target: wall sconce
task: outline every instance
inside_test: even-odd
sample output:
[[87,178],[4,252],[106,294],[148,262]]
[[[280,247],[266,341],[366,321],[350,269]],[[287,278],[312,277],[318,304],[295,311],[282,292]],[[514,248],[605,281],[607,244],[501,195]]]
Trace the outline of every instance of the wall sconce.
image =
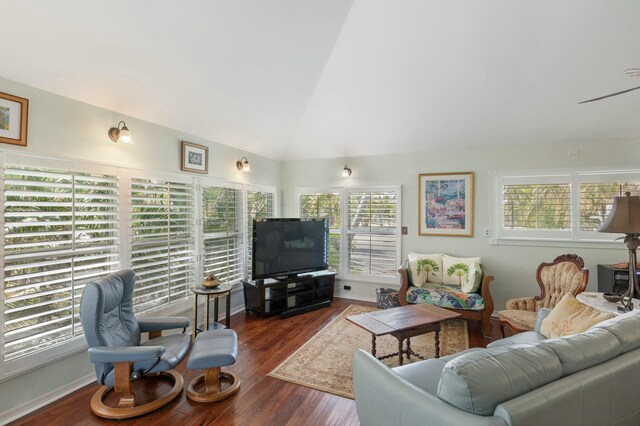
[[[108,134],[111,140],[117,143],[129,144],[133,143],[131,135],[129,130],[126,125],[125,121],[120,121],[117,127],[113,127],[109,129]],[[119,126],[122,124],[122,127]]]
[[352,172],[352,170],[345,164],[344,168],[343,168],[341,176],[343,177],[347,177],[351,176]]
[[246,157],[242,157],[239,161],[236,162],[236,166],[238,171],[249,172],[251,172],[251,167]]

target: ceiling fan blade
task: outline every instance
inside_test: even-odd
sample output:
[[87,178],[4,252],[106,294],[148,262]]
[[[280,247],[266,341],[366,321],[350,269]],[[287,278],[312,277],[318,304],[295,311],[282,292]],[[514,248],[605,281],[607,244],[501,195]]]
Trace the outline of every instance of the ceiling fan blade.
[[618,92],[603,96],[584,101],[578,103],[581,104],[596,101],[615,96],[622,94],[639,89],[640,89],[640,85],[636,87],[632,88]]

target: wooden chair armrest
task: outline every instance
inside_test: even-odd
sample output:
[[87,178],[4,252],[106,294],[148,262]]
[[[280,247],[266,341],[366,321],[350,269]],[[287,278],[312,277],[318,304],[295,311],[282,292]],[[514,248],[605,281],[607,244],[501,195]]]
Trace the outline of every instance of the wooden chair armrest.
[[491,315],[494,309],[494,302],[490,292],[490,283],[494,280],[494,276],[485,270],[483,270],[483,274],[481,287],[480,292],[481,296],[485,299],[485,310]]
[[406,293],[411,283],[408,274],[408,262],[404,262],[398,270],[401,278],[401,284],[400,288],[398,292],[398,300],[401,306],[405,306],[409,304],[406,299]]

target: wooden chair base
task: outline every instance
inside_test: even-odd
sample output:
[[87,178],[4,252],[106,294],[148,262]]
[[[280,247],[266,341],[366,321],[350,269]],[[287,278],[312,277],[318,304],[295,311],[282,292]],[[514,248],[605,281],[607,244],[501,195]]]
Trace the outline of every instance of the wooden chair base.
[[91,402],[91,411],[98,416],[109,419],[127,419],[145,414],[155,410],[167,404],[180,394],[184,384],[184,379],[178,372],[171,370],[157,374],[172,378],[174,383],[173,387],[169,392],[155,400],[139,406],[135,406],[133,392],[121,393],[120,401],[118,407],[110,407],[104,404],[104,396],[115,388],[103,386],[93,395]]
[[526,329],[520,328],[516,326],[515,326],[509,322],[501,320],[499,320],[498,326],[501,333],[501,338],[505,338],[506,336],[506,330],[508,329],[511,333],[512,335],[515,334],[521,333],[527,331],[532,331]]
[[[187,389],[187,397],[193,401],[198,402],[213,402],[222,400],[234,394],[239,388],[240,384],[240,380],[235,374],[228,372],[221,372],[220,367],[216,367],[207,369],[191,381]],[[199,392],[195,390],[196,386],[204,380],[205,392]],[[229,383],[228,387],[223,390],[222,383]]]

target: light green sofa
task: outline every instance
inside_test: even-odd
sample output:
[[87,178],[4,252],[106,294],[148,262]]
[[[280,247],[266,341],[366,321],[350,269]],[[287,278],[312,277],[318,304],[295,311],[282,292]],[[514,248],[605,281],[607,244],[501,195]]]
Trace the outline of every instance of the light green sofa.
[[551,425],[640,425],[640,314],[632,313],[619,316],[598,324],[586,331],[575,335],[546,340],[539,332],[541,320],[550,312],[545,308],[538,313],[535,330],[494,342],[486,349],[476,348],[438,359],[432,359],[390,369],[362,349],[355,352],[353,360],[353,378],[357,410],[362,426],[391,425],[521,425],[526,426]]

